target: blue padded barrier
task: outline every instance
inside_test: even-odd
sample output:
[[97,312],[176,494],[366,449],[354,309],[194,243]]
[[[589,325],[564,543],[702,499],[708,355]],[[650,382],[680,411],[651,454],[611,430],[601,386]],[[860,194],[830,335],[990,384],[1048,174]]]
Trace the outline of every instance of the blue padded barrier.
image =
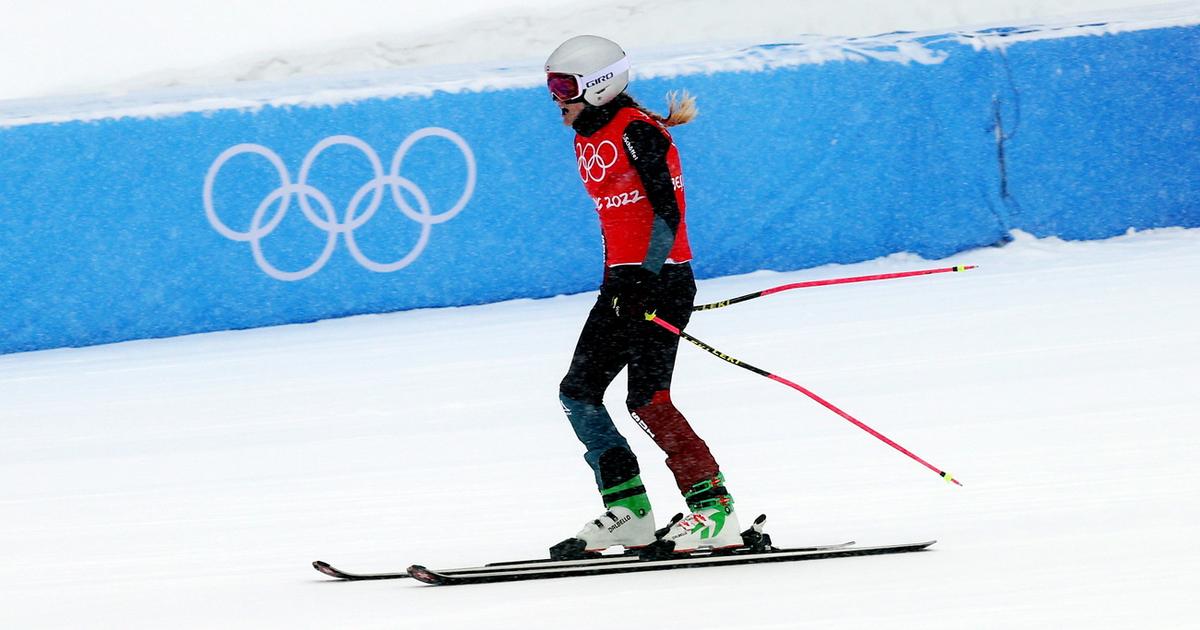
[[[602,270],[597,220],[578,178],[571,137],[541,86],[370,99],[334,106],[274,106],[162,116],[0,127],[0,353],[309,321],[346,315],[575,293],[596,288]],[[849,263],[907,250],[931,258],[1004,241],[1012,229],[1076,239],[1103,238],[1134,228],[1200,225],[1200,91],[1197,87],[1200,29],[1179,27],[1013,43],[1005,48],[973,47],[960,36],[913,37],[935,63],[902,63],[872,58],[636,80],[630,91],[654,109],[669,89],[687,89],[700,98],[701,117],[673,132],[682,151],[697,275],[713,277],[764,269],[791,270],[834,262]]]

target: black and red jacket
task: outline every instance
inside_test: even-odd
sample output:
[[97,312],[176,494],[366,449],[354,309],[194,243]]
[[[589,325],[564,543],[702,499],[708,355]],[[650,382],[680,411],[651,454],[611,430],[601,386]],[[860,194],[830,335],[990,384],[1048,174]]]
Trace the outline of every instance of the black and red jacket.
[[678,152],[666,128],[639,108],[629,96],[623,94],[604,106],[584,109],[572,126],[576,130],[575,147],[580,176],[599,214],[605,252],[605,264],[607,268],[637,265],[654,274],[659,274],[663,265],[689,262],[692,258],[686,230],[686,208],[683,178]]

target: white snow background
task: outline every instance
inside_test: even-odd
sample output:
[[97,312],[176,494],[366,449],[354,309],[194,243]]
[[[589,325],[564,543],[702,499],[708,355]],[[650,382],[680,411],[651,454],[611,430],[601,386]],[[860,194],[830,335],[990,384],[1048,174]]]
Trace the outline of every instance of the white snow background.
[[[564,628],[606,626],[720,628],[1195,628],[1200,565],[1200,477],[1194,464],[1200,412],[1200,230],[1163,229],[1097,242],[1065,242],[1016,234],[1015,242],[934,262],[909,255],[783,274],[766,272],[702,282],[698,301],[713,301],[787,282],[969,263],[981,268],[967,273],[794,291],[695,316],[688,331],[725,352],[803,384],[962,480],[956,488],[797,393],[683,345],[673,396],[721,461],[744,517],[766,511],[776,543],[791,546],[857,539],[863,545],[937,538],[933,550],[918,554],[451,588],[428,588],[409,581],[336,584],[310,568],[320,558],[353,570],[400,570],[412,562],[445,567],[539,555],[600,511],[589,470],[556,400],[556,389],[593,294],[456,309],[433,309],[285,327],[0,356],[0,534],[6,557],[0,572],[0,628]],[[368,71],[380,64],[484,63],[544,56],[565,34],[586,30],[621,36],[632,46],[924,29],[1113,9],[1130,2],[768,2],[740,4],[711,1],[592,4],[572,11],[566,1],[523,10],[514,2],[418,3],[156,3],[115,1],[4,4],[1,98],[26,98]],[[625,388],[619,380],[608,396],[619,424],[637,451],[660,519],[683,507],[656,448],[620,410]],[[409,54],[385,59],[364,51],[404,41]]]
[[841,0],[832,3],[822,0],[605,0],[594,2],[571,0],[461,0],[437,3],[426,0],[170,0],[0,0],[0,101],[91,93],[114,94],[172,86],[215,86],[238,82],[349,74],[435,65],[532,61],[535,71],[553,48],[570,35],[592,33],[607,36],[636,51],[698,45],[746,45],[793,41],[806,35],[866,36],[895,31],[924,31],[994,23],[1004,25],[1079,15],[1093,17],[1110,15],[1115,8],[1200,6],[1197,1],[1165,3],[1157,0]]

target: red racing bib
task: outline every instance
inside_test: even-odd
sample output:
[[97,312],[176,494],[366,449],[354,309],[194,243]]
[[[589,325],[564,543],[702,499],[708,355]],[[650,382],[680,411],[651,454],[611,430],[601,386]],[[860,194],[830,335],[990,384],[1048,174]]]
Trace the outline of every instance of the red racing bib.
[[[607,267],[642,263],[649,248],[654,212],[641,179],[623,145],[623,133],[629,123],[635,120],[642,120],[654,125],[670,140],[670,135],[664,127],[643,112],[633,107],[627,107],[618,111],[612,120],[592,136],[576,135],[575,148],[581,179],[599,214]],[[666,158],[681,219],[666,263],[681,263],[690,261],[692,257],[686,231],[684,185],[678,152],[672,140]]]

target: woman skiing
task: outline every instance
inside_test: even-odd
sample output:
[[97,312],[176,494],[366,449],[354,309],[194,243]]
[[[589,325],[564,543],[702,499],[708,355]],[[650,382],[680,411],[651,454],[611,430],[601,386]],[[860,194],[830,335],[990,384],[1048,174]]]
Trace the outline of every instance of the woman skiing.
[[[611,40],[585,35],[566,40],[546,60],[547,84],[564,122],[576,131],[575,150],[581,178],[598,211],[604,245],[605,271],[599,295],[583,327],[568,371],[560,386],[560,402],[576,434],[586,449],[584,458],[591,467],[607,511],[585,525],[579,533],[551,548],[551,556],[560,559],[584,557],[617,545],[630,549],[650,547],[656,554],[743,545],[732,500],[714,457],[671,401],[670,388],[679,338],[648,321],[650,313],[682,328],[691,315],[696,287],[689,262],[692,257],[687,237],[684,185],[678,152],[666,128],[689,122],[696,114],[694,99],[669,97],[670,113],[664,118],[645,109],[625,93],[630,67],[624,51]],[[636,458],[603,405],[604,391],[624,367],[628,369],[627,409],[635,420],[667,455],[667,461],[691,514],[674,523],[656,543],[654,519]]]

